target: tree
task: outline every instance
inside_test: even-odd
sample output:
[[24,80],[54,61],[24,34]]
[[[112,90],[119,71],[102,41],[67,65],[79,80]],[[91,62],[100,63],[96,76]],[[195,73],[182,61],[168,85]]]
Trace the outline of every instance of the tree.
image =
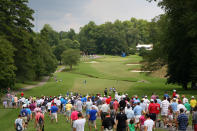
[[72,70],[72,66],[75,65],[77,65],[80,61],[80,51],[75,49],[69,49],[65,51],[64,51],[61,56],[62,58],[63,63],[66,65],[70,66],[71,71]]
[[41,34],[38,34],[34,36],[33,45],[33,56],[34,70],[36,75],[36,79],[40,79],[41,76],[49,75],[55,71],[57,67],[57,61],[53,53],[51,48],[48,44],[40,35]]
[[59,44],[59,34],[55,31],[53,29],[49,24],[45,24],[42,30],[41,31],[41,36],[46,38],[43,39],[47,40],[47,42],[50,46],[54,46]]
[[13,87],[15,82],[15,76],[16,78],[15,72],[16,68],[14,64],[14,60],[13,58],[14,54],[14,50],[15,50],[11,43],[4,38],[2,37],[0,37],[0,75],[1,73],[0,78],[0,89],[4,89],[9,87]]
[[167,63],[168,67],[167,74],[168,78],[167,82],[170,83],[176,83],[182,85],[183,89],[187,89],[188,85],[191,82],[194,86],[196,82],[197,84],[197,56],[197,28],[196,23],[197,19],[196,14],[196,9],[197,1],[195,0],[186,1],[174,0],[173,1],[169,0],[163,0],[159,2],[159,6],[160,6],[165,10],[167,17],[168,24],[167,29],[165,33],[165,38],[166,44],[164,44],[164,46],[163,50],[165,50],[167,54]]

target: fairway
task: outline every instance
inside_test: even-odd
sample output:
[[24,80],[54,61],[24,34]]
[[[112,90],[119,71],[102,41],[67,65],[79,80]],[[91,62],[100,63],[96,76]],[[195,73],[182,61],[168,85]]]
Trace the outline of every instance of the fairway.
[[[39,97],[43,95],[52,96],[56,96],[60,94],[65,95],[67,91],[72,92],[70,91],[79,93],[83,95],[90,94],[95,94],[99,93],[103,94],[105,88],[115,87],[118,92],[125,93],[129,94],[129,96],[138,95],[140,98],[142,95],[146,95],[150,96],[154,91],[157,95],[163,95],[165,91],[169,91],[170,96],[173,89],[176,89],[180,94],[184,94],[188,97],[192,95],[196,96],[196,91],[184,90],[178,85],[166,85],[166,79],[154,77],[145,73],[133,73],[129,71],[134,70],[140,70],[140,64],[137,64],[143,59],[137,55],[127,56],[129,57],[124,58],[117,56],[102,56],[96,59],[86,61],[82,61],[79,65],[74,67],[72,71],[68,70],[68,66],[63,72],[54,73],[54,77],[51,77],[45,85],[28,90],[24,92],[26,97],[31,96],[37,96]],[[0,125],[2,125],[3,130],[9,131],[13,131],[13,123],[19,112],[19,109],[1,109],[0,114]],[[51,125],[50,120],[48,115],[45,115],[46,119],[45,130],[49,131],[58,130],[70,130],[70,124],[66,123],[64,115],[59,115],[59,124],[53,123]],[[34,131],[34,125],[33,121],[29,123],[29,127],[26,131]],[[97,125],[99,128],[101,124],[99,118],[97,121]],[[54,79],[55,76],[58,81],[57,83]],[[86,124],[86,130],[88,130],[87,122]],[[131,64],[129,66],[126,64]],[[97,62],[90,62],[95,61]]]

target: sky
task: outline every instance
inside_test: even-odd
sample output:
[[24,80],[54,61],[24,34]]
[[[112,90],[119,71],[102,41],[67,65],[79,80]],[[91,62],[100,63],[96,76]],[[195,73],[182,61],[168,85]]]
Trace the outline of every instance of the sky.
[[34,18],[33,24],[35,25],[34,30],[34,31],[38,32],[42,29],[44,24],[50,24],[53,29],[57,31],[67,31],[71,29],[69,28],[73,28],[76,32],[79,32],[80,28],[87,24],[88,24],[89,21],[94,21],[97,25],[102,24],[108,21],[114,22],[114,21],[118,19],[122,21],[131,19],[131,17],[134,17],[138,19],[145,19],[149,21],[156,16],[160,14],[163,14],[163,10],[159,7],[157,7],[157,3],[153,2],[150,3],[145,0],[29,0],[28,6],[34,10],[35,12],[33,16]]

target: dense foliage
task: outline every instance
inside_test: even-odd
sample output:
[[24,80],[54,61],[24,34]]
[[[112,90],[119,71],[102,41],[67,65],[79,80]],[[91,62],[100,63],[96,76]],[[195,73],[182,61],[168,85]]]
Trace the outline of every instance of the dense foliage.
[[57,63],[56,59],[49,44],[48,39],[45,38],[44,35],[36,34],[32,31],[33,24],[31,22],[33,19],[32,14],[35,12],[27,6],[27,0],[2,0],[0,3],[0,24],[1,22],[0,31],[0,35],[3,37],[0,37],[0,70],[1,74],[0,79],[0,89],[2,90],[9,87],[13,88],[16,81],[23,82],[27,80],[35,80],[40,78],[41,76],[48,75],[56,70]]
[[62,60],[64,64],[70,66],[70,70],[71,70],[73,65],[77,65],[79,63],[80,59],[80,51],[76,49],[70,49],[66,50],[62,53],[61,58],[62,56]]
[[188,84],[192,82],[192,88],[197,82],[197,23],[196,25],[197,17],[197,11],[196,7],[197,5],[197,1],[195,0],[186,1],[174,0],[163,0],[159,2],[159,4],[165,11],[166,12],[166,16],[165,21],[166,21],[165,26],[162,31],[163,33],[162,37],[158,37],[158,47],[153,50],[152,55],[148,58],[148,62],[153,63],[160,59],[160,63],[164,63],[168,65],[167,75],[168,79],[167,83],[177,83],[183,86],[184,89],[187,89]]
[[80,50],[86,53],[87,54],[95,54],[93,53],[104,54],[119,55],[123,52],[130,54],[135,48],[138,43],[142,44],[143,43],[148,44],[152,43],[151,37],[150,36],[151,32],[150,27],[150,22],[149,22],[145,20],[138,20],[132,17],[130,21],[123,21],[116,20],[114,23],[110,22],[105,22],[107,23],[101,25],[97,25],[93,22],[92,21],[88,23],[88,24],[81,28],[78,38],[80,43]]

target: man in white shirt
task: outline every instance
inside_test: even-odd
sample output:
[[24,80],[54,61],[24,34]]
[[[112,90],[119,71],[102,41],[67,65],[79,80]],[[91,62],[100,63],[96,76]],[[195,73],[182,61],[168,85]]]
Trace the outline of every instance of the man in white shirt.
[[184,106],[180,100],[178,101],[177,110],[180,115],[180,109],[183,109],[185,113],[187,110],[185,106]]
[[103,120],[107,112],[109,112],[110,108],[109,107],[104,100],[102,107],[101,105],[100,113],[101,115],[101,120]]
[[84,128],[86,120],[85,117],[84,119],[81,112],[79,112],[78,115],[78,119],[74,121],[73,126],[73,131],[84,131]]
[[152,131],[155,125],[154,126],[154,122],[151,118],[150,120],[150,115],[148,114],[146,114],[146,118],[147,118],[145,122],[144,123],[144,131]]
[[166,97],[164,97],[164,99],[161,103],[161,115],[163,118],[165,128],[167,123],[167,122],[168,108],[170,104]]
[[24,129],[25,122],[24,124],[22,117],[21,119],[21,115],[18,115],[18,117],[15,121],[15,122],[14,126],[17,131],[23,131]]

